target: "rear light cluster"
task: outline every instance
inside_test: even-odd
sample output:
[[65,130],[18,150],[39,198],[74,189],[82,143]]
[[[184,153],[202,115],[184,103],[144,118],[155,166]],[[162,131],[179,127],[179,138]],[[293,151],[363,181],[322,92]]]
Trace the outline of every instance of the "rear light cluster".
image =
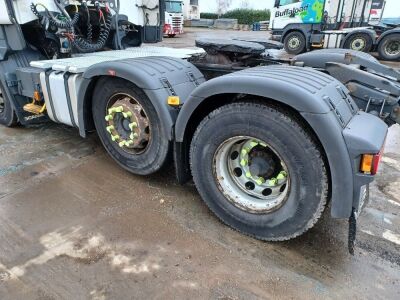
[[376,154],[366,154],[362,155],[361,159],[360,170],[362,173],[372,175],[376,175],[378,171],[380,162],[383,154],[383,149],[380,153]]

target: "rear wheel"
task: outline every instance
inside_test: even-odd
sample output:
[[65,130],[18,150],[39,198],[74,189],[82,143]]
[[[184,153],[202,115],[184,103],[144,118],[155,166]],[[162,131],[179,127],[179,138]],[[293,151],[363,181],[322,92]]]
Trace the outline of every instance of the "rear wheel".
[[385,36],[380,42],[378,46],[378,50],[380,58],[384,60],[393,61],[400,60],[400,34],[392,34]]
[[301,32],[296,31],[290,33],[285,37],[284,42],[284,47],[287,53],[291,54],[296,55],[300,54],[306,51],[306,40],[304,36]]
[[135,174],[142,175],[148,175],[157,171],[163,167],[168,160],[170,149],[170,143],[163,135],[160,121],[156,112],[150,100],[142,90],[132,83],[121,79],[114,79],[106,78],[99,81],[94,92],[92,109],[95,125],[99,136],[104,146],[108,152],[122,167]]
[[168,35],[169,38],[173,38],[177,35],[175,34],[168,34]]
[[13,108],[5,93],[4,89],[1,82],[0,83],[0,124],[4,125],[9,127],[14,126],[17,124],[17,118],[16,116]]
[[373,43],[372,38],[367,34],[362,33],[358,34],[355,34],[348,38],[344,44],[344,48],[353,50],[357,51],[368,52],[371,50]]
[[281,109],[255,103],[237,103],[224,106],[214,111],[201,122],[194,136],[191,146],[191,164],[193,177],[197,188],[203,199],[212,211],[224,222],[238,231],[260,239],[274,241],[291,239],[305,232],[316,223],[324,209],[327,200],[328,182],[325,166],[318,146],[313,138],[291,114]]

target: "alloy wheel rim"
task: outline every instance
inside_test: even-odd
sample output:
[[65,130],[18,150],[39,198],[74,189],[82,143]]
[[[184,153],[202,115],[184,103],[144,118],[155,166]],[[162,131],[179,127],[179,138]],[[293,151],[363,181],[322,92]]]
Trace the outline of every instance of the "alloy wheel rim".
[[353,50],[360,51],[364,49],[366,45],[366,40],[363,38],[357,38],[359,39],[355,39],[351,44],[351,49]]
[[129,154],[140,154],[146,151],[150,143],[151,137],[150,123],[146,112],[142,105],[133,97],[127,94],[121,93],[117,93],[110,98],[107,104],[107,108],[105,114],[105,128],[109,135],[113,143],[117,145],[120,149]]
[[283,205],[287,199],[290,189],[290,177],[286,164],[274,149],[266,143],[256,138],[245,136],[240,136],[231,138],[222,143],[215,153],[214,158],[214,175],[218,188],[231,203],[242,210],[252,213],[258,214],[271,212],[277,209]]
[[297,37],[292,37],[289,42],[289,47],[294,50],[298,48],[299,48],[300,44],[300,39]]
[[400,54],[400,42],[398,41],[391,41],[386,45],[385,50],[386,53],[391,56],[395,56]]

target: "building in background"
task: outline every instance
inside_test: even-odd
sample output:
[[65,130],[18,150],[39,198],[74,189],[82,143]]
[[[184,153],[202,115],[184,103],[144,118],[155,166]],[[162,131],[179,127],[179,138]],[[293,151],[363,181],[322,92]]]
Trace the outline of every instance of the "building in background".
[[183,3],[183,11],[184,19],[187,20],[195,20],[200,19],[200,13],[199,0],[184,0]]

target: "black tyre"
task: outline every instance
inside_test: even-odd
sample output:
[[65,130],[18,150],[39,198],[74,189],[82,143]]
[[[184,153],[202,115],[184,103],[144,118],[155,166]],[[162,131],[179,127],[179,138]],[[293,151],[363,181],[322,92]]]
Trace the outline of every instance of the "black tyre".
[[400,60],[400,34],[391,34],[386,36],[379,42],[378,49],[379,57],[384,60],[391,61],[396,61]]
[[131,31],[128,33],[122,38],[121,43],[123,49],[129,48],[132,47],[140,47],[143,41],[142,40],[141,32],[139,31]]
[[10,127],[11,127],[16,125],[18,120],[11,103],[5,93],[5,91],[1,82],[0,83],[0,124]]
[[168,35],[169,38],[173,38],[177,35],[175,34],[168,34]]
[[345,41],[344,46],[345,49],[349,49],[357,51],[366,52],[370,52],[372,48],[373,42],[372,38],[367,34],[363,33],[358,33],[360,34],[354,34],[352,35]]
[[224,223],[241,232],[259,239],[271,241],[287,240],[300,235],[312,227],[320,217],[327,201],[328,185],[327,173],[320,149],[309,132],[287,111],[261,104],[245,102],[226,105],[214,111],[202,121],[195,133],[191,146],[190,160],[194,182],[201,196],[208,206]]
[[295,31],[293,32],[292,32],[287,35],[286,36],[284,40],[284,47],[287,53],[291,54],[296,55],[303,53],[306,51],[306,41],[305,37],[301,32]]
[[161,124],[155,109],[146,95],[142,90],[132,83],[121,79],[101,78],[97,84],[93,96],[93,102],[92,106],[93,116],[97,132],[104,146],[113,159],[117,161],[123,168],[135,174],[142,175],[148,175],[156,172],[162,168],[169,160],[170,148],[170,142],[163,136]]

